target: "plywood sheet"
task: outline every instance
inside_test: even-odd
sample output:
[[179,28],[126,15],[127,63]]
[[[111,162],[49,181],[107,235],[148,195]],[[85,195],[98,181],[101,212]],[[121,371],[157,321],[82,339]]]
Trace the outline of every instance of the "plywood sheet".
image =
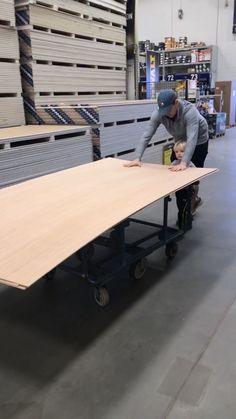
[[15,24],[15,15],[14,4],[14,0],[0,0],[0,20],[8,22],[11,26],[14,26]]
[[91,4],[87,4],[80,2],[72,0],[45,0],[41,1],[35,0],[15,0],[16,6],[20,6],[24,5],[41,3],[41,5],[52,6],[56,10],[70,12],[79,14],[87,16],[91,19],[94,18],[98,18],[118,24],[122,25],[126,25],[126,2],[122,2],[98,0],[94,0]]
[[4,94],[21,93],[22,89],[21,84],[20,72],[19,68],[19,64],[17,63],[0,62],[0,76],[1,74],[0,83],[0,93]]
[[42,32],[35,30],[30,31],[19,31],[21,45],[21,49],[26,57],[31,58],[34,60],[40,60],[87,65],[96,66],[94,65],[113,67],[126,67],[126,50],[125,46],[107,44],[78,38],[72,38],[56,34]]
[[[0,97],[0,127],[11,127],[16,125],[25,124],[25,118],[24,114],[22,97]],[[1,135],[0,133],[0,137],[1,139]],[[1,134],[1,129],[0,132]]]
[[46,125],[40,126],[32,125],[32,126],[29,125],[25,126],[20,126],[0,129],[0,144],[4,144],[8,141],[19,141],[36,138],[44,137],[52,135],[56,135],[69,133],[73,133],[80,130],[80,131],[84,129],[88,130],[88,126],[70,126]]
[[84,164],[93,161],[93,152],[91,138],[86,135],[82,136],[74,137],[56,141],[42,142],[42,143],[26,145],[12,149],[0,150],[0,187],[6,186],[44,175]]
[[[123,93],[111,93],[107,93],[99,94],[98,93],[94,94],[90,94],[86,95],[86,93],[82,94],[67,95],[59,94],[55,96],[52,95],[47,97],[43,96],[34,95],[34,94],[29,95],[30,99],[35,103],[36,108],[36,112],[40,114],[40,113],[43,108],[39,108],[45,105],[50,105],[54,106],[56,105],[64,108],[64,105],[68,106],[86,104],[90,103],[95,104],[99,104],[105,100],[111,103],[125,100],[127,94]],[[36,122],[31,122],[34,123]]]
[[0,27],[0,59],[13,59],[18,60],[19,58],[19,48],[18,37],[16,29],[7,27]]
[[140,168],[124,168],[122,160],[114,159],[106,159],[33,180],[0,190],[0,208],[1,212],[0,225],[1,236],[0,247],[0,282],[21,288],[27,288],[42,276],[69,256],[109,228],[151,203],[200,178],[213,173],[216,169],[202,169],[192,168],[182,172],[170,172],[166,166],[145,164]]
[[[148,122],[139,122],[135,121],[132,123],[121,125],[114,125],[111,127],[102,127],[99,129],[100,135],[100,146],[101,156],[105,157],[112,154],[117,153],[123,152],[127,150],[136,148],[137,146],[138,140],[142,135]],[[160,126],[155,133],[151,139],[150,143],[154,143],[164,141],[172,137],[163,126]]]
[[100,39],[112,42],[126,43],[126,32],[124,29],[94,21],[88,20],[75,16],[70,15],[35,5],[29,5],[30,15],[30,24],[41,27],[68,33],[73,34],[85,36],[93,38]]
[[[126,72],[122,71],[108,70],[92,68],[66,67],[55,65],[32,64],[30,66],[22,64],[21,68],[23,77],[22,82],[23,88],[28,92],[93,92],[126,91]],[[32,74],[34,75],[29,76],[29,68],[32,68]],[[28,73],[27,77],[25,77],[27,71]]]

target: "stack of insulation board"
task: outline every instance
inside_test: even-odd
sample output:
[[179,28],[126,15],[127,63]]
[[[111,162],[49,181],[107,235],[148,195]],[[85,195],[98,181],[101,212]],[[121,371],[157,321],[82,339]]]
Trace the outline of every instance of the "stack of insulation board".
[[0,126],[3,127],[22,124],[25,124],[23,105],[21,93],[22,91],[19,64],[19,48],[17,32],[14,27],[15,23],[15,17],[14,0],[0,0]]
[[[144,131],[153,111],[157,108],[156,100],[140,100],[138,101],[128,101],[112,103],[103,103],[87,106],[64,106],[56,107],[50,106],[42,107],[38,107],[35,114],[32,113],[31,122],[39,120],[41,124],[70,124],[83,125],[87,124],[91,126],[94,151],[97,158],[101,157],[125,155],[127,152],[131,158],[138,141]],[[161,150],[161,156],[163,144],[171,139],[171,135],[166,130],[162,124],[156,132],[150,143],[155,149],[150,150],[150,153],[157,153],[157,149]]]
[[126,99],[126,0],[96,0],[92,2],[72,0],[16,0],[16,19],[20,43],[22,80],[25,102],[26,116],[28,123],[32,123],[31,114],[35,112],[35,108],[39,106],[64,104],[69,105],[105,101],[122,100]]
[[19,127],[0,129],[0,187],[9,185],[32,178],[76,166],[93,161],[93,156],[90,129],[86,126],[77,127],[53,126],[21,126]]

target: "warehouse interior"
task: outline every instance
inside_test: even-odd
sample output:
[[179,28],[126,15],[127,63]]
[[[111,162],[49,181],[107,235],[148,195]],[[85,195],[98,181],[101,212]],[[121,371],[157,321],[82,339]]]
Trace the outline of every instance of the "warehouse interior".
[[[235,169],[236,159],[236,84],[235,80],[236,54],[236,0],[63,0],[0,0],[0,206],[1,210],[0,279],[0,419],[223,419],[236,419],[235,387],[236,383],[236,339],[234,328],[236,313],[235,253],[236,237],[235,207],[236,203]],[[162,123],[154,133],[143,155],[141,168],[123,167],[137,156],[137,145],[157,107],[158,94],[166,89],[175,91],[180,102],[190,101],[208,124],[209,146],[204,168],[194,168],[196,175],[181,183],[183,188],[200,179],[201,206],[191,218],[191,228],[178,227],[175,193],[181,186],[169,187],[169,178],[178,177],[178,172],[170,174],[170,158],[175,139]],[[151,234],[150,245],[143,244],[142,233],[158,227],[158,232]],[[166,170],[166,184],[161,185],[156,170]]]

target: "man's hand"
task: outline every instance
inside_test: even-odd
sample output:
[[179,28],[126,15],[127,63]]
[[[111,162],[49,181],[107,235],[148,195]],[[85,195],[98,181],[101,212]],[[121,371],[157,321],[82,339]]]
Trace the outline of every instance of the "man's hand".
[[168,168],[172,171],[181,171],[186,170],[188,166],[187,167],[187,163],[183,161],[184,162],[181,162],[180,164],[174,165],[172,165]]
[[125,162],[123,166],[126,167],[134,167],[136,166],[141,167],[141,161],[137,159],[135,159],[135,160],[127,162],[126,164]]

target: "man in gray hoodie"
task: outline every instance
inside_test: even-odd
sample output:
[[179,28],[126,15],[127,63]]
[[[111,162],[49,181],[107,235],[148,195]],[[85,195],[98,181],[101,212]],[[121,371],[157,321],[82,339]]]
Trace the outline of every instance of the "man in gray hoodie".
[[[159,92],[158,99],[157,98],[158,107],[153,113],[144,133],[141,138],[136,149],[136,156],[135,160],[126,163],[125,167],[141,166],[141,159],[147,146],[160,124],[163,124],[167,130],[173,137],[175,141],[181,140],[186,141],[186,146],[184,154],[180,164],[171,166],[170,170],[175,171],[186,170],[191,160],[196,167],[203,167],[208,151],[208,142],[209,136],[207,123],[205,119],[198,111],[194,105],[187,101],[183,101],[177,98],[177,93],[172,90],[166,89]],[[201,203],[201,199],[196,195],[196,207]]]

